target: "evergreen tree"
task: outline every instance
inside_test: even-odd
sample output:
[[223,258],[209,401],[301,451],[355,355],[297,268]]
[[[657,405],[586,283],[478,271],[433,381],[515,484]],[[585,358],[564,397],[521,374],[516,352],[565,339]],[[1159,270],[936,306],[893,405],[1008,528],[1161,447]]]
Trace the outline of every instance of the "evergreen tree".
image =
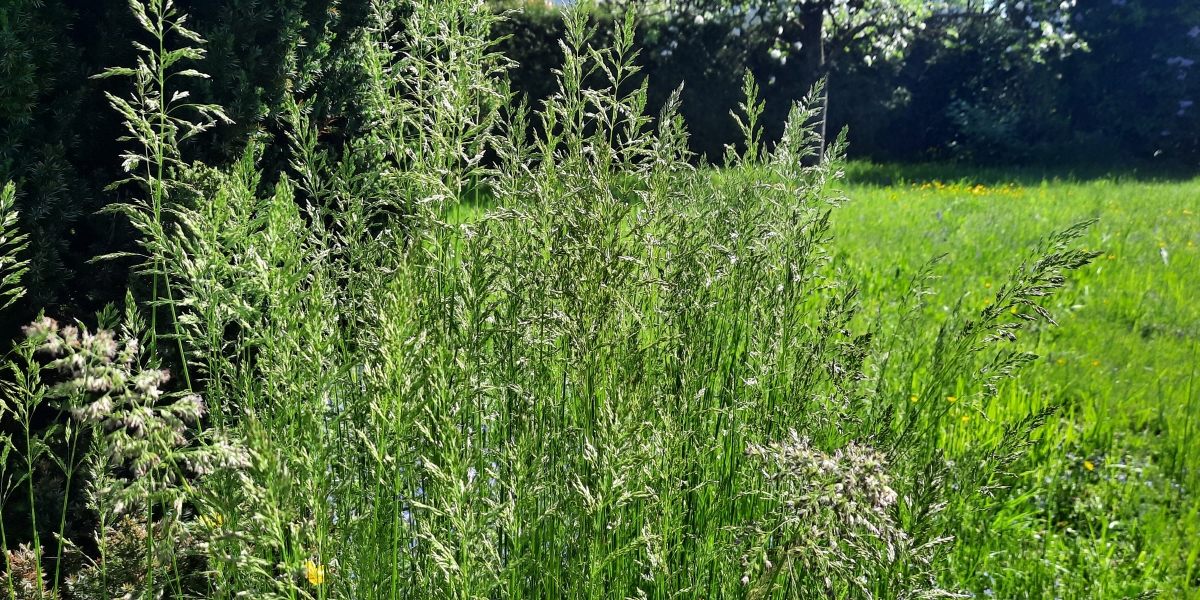
[[[65,318],[87,315],[108,302],[121,299],[129,285],[127,260],[92,261],[96,256],[134,249],[134,233],[121,218],[96,214],[100,209],[134,192],[126,188],[106,190],[110,183],[124,178],[117,157],[124,146],[114,140],[122,134],[119,116],[109,110],[103,93],[129,94],[127,81],[89,79],[108,65],[132,63],[130,40],[146,41],[125,0],[3,0],[0,4],[0,182],[15,181],[21,230],[30,234],[28,294],[2,317],[0,332],[7,340],[15,336],[16,326],[41,309]],[[234,121],[188,143],[184,158],[222,165],[242,155],[249,133],[261,128],[283,142],[280,120],[286,91],[295,92],[315,119],[325,124],[321,141],[335,147],[363,122],[356,114],[362,81],[361,36],[370,4],[367,0],[182,0],[176,3],[179,12],[190,15],[188,25],[206,39],[207,56],[194,67],[212,77],[194,83],[189,91],[197,102],[220,104]],[[268,175],[282,171],[288,162],[280,144],[273,144],[265,157]]]

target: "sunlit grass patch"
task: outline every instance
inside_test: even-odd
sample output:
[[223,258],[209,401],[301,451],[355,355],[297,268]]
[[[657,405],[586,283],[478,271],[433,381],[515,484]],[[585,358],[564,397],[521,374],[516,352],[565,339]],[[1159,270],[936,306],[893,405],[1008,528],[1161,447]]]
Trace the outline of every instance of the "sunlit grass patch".
[[994,184],[918,181],[899,186],[850,185],[851,203],[834,216],[834,230],[845,246],[844,265],[860,276],[865,290],[882,298],[898,279],[916,271],[929,257],[946,253],[928,316],[936,319],[966,290],[965,301],[980,306],[990,303],[996,277],[1011,258],[1059,222],[1098,217],[1082,245],[1105,252],[1096,263],[1072,275],[1067,289],[1053,304],[1061,327],[1040,329],[1028,346],[1043,357],[984,407],[980,415],[943,425],[949,448],[965,447],[998,431],[987,423],[1053,403],[1063,406],[1023,466],[1018,485],[1000,496],[992,510],[975,515],[956,552],[956,573],[976,593],[1005,597],[1122,598],[1156,586],[1170,597],[1186,597],[1196,589],[1200,497],[1196,493],[1200,460],[1197,336],[1200,332],[1200,258],[1196,254],[1200,238],[1200,180],[1146,182],[1102,178],[1089,181],[1055,181]]

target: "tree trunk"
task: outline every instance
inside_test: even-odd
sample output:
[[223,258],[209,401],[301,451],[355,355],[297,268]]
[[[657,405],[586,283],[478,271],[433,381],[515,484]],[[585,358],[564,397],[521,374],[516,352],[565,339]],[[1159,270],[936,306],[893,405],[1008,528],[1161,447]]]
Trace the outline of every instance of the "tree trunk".
[[821,80],[823,81],[822,94],[822,104],[820,116],[819,137],[820,137],[818,157],[823,157],[825,153],[827,145],[827,131],[829,108],[830,76],[830,70],[823,62],[821,74]]
[[805,4],[799,16],[801,50],[805,65],[806,83],[810,88],[822,79],[827,83],[823,88],[820,100],[821,104],[818,129],[820,140],[819,154],[817,160],[824,152],[826,144],[826,133],[828,109],[828,80],[829,72],[825,49],[823,31],[826,2]]

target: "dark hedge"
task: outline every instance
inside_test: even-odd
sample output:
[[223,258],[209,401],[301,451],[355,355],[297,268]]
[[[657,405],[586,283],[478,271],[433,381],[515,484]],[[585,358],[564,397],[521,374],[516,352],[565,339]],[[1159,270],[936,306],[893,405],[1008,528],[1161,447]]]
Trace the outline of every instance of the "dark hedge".
[[[4,0],[0,5],[0,181],[16,181],[22,231],[29,234],[31,268],[24,281],[29,293],[19,304],[0,315],[0,337],[13,339],[17,324],[28,321],[38,309],[65,318],[85,316],[108,302],[121,299],[130,283],[127,261],[91,261],[100,254],[133,249],[132,234],[120,219],[95,213],[133,190],[104,191],[109,183],[121,178],[118,137],[124,134],[119,116],[109,108],[103,91],[127,95],[129,82],[121,79],[95,80],[89,78],[109,66],[133,64],[132,40],[144,40],[125,0]],[[250,131],[270,126],[287,86],[293,86],[337,126],[352,126],[356,69],[349,52],[369,8],[367,0],[179,0],[178,9],[190,16],[189,25],[207,39],[207,57],[195,67],[211,76],[191,89],[194,98],[222,105],[236,124],[222,127],[187,146],[188,158],[219,165],[241,154]]]
[[[904,63],[867,66],[860,56],[841,55],[830,77],[830,130],[848,126],[853,157],[885,161],[959,161],[976,164],[1096,164],[1167,163],[1194,169],[1200,162],[1200,109],[1186,103],[1200,99],[1200,65],[1192,67],[1188,60],[1200,61],[1200,35],[1191,35],[1200,24],[1200,7],[1175,0],[1079,0],[1074,27],[1092,49],[1035,61],[1007,50],[1019,38],[1018,33],[981,20],[964,24],[954,45],[933,36],[916,38]],[[767,140],[777,139],[787,107],[807,91],[814,78],[805,73],[803,56],[783,64],[767,57],[773,40],[731,36],[727,26],[681,19],[673,22],[650,19],[639,24],[640,61],[650,79],[651,110],[656,110],[674,88],[685,82],[682,113],[689,124],[692,151],[719,160],[724,146],[740,138],[728,111],[736,106],[741,75],[747,67],[758,77],[766,104]],[[536,101],[554,89],[551,71],[559,65],[561,25],[555,10],[538,2],[498,4],[499,9],[521,9],[497,32],[504,53],[521,65],[511,75],[514,89]],[[601,14],[594,20],[600,43],[611,33],[613,17]]]

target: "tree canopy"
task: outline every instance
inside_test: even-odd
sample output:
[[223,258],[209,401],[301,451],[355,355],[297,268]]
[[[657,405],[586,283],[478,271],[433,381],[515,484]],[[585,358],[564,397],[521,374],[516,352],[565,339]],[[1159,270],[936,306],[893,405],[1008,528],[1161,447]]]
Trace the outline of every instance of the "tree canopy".
[[919,35],[935,36],[951,47],[963,42],[960,33],[967,26],[982,24],[1012,32],[1012,43],[1007,50],[1038,61],[1048,53],[1062,53],[1084,48],[1085,44],[1072,29],[1076,0],[1021,0],[1015,3],[973,0],[764,0],[745,2],[726,0],[667,0],[643,5],[643,10],[664,15],[669,19],[699,23],[715,21],[726,25],[733,38],[773,38],[770,57],[783,63],[798,54],[810,65],[820,69],[841,55],[852,54],[870,64],[876,61],[902,58],[914,38]]

